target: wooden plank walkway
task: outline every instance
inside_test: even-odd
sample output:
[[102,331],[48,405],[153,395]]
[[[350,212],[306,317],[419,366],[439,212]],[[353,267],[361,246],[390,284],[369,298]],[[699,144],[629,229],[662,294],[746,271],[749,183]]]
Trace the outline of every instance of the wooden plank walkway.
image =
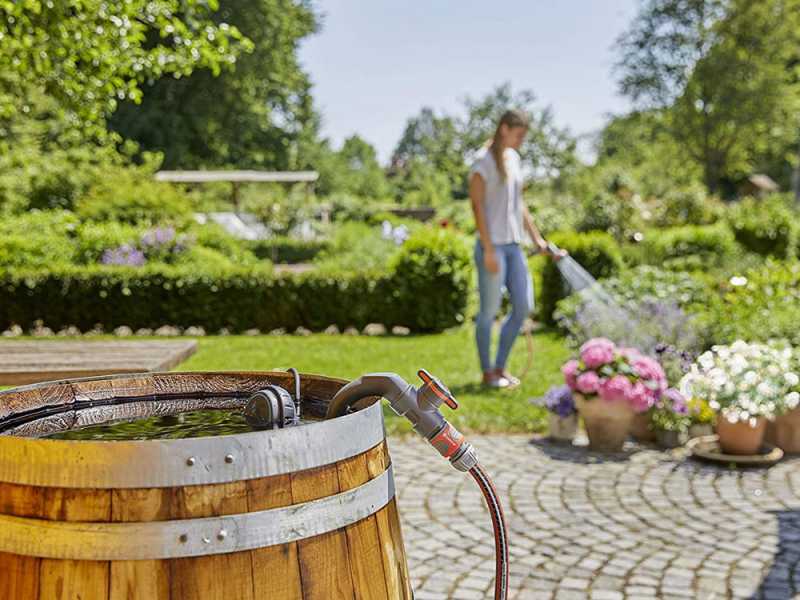
[[0,342],[0,385],[10,386],[61,379],[113,374],[168,370],[176,366],[195,353],[197,345],[195,340],[165,341],[152,340],[132,341],[27,340],[23,341],[7,340]]

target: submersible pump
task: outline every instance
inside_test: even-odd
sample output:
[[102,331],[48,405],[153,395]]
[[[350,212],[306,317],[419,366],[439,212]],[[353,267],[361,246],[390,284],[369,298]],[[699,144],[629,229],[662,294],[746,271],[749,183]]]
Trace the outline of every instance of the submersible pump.
[[496,490],[492,482],[480,466],[473,446],[465,440],[464,436],[444,418],[439,408],[443,403],[453,410],[459,406],[449,389],[438,379],[422,368],[418,373],[423,383],[418,389],[395,373],[377,373],[367,374],[352,381],[339,390],[329,404],[326,418],[334,418],[347,413],[355,403],[365,398],[379,396],[387,399],[393,411],[411,422],[415,431],[425,439],[459,471],[468,472],[476,482],[484,496],[491,518],[494,532],[496,561],[495,600],[507,599],[508,577],[508,552],[507,531],[502,507]]

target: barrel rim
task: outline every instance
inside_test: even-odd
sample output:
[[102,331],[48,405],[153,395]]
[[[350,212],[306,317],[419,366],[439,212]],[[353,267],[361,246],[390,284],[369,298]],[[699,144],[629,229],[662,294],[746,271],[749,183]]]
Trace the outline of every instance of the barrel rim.
[[[112,489],[133,488],[155,488],[224,483],[279,475],[332,464],[363,453],[385,440],[385,432],[380,402],[361,410],[338,418],[285,429],[200,438],[120,441],[64,440],[29,438],[0,434],[0,482],[43,487]],[[178,372],[141,374],[149,376],[199,375],[271,378],[291,377],[290,373],[273,371],[251,372]],[[126,374],[118,377],[96,377],[30,385],[13,389],[24,392],[34,388],[108,379],[129,379],[137,375]],[[323,376],[304,374],[300,378],[337,383],[343,381]]]
[[157,560],[211,555],[252,550],[288,543],[317,536],[351,525],[376,513],[387,505],[396,496],[391,464],[378,476],[353,489],[303,503],[272,509],[215,517],[161,521],[131,522],[69,522],[0,515],[0,551],[17,555],[54,559],[108,561],[131,560]]

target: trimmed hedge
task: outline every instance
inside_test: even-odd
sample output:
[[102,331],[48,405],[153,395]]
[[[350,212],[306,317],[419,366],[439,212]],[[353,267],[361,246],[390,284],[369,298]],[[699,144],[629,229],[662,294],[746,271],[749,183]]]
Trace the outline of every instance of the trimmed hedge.
[[729,219],[737,241],[749,250],[764,256],[771,256],[777,258],[788,258],[794,254],[794,246],[796,235],[795,217],[780,196],[774,196],[761,200],[749,198],[741,201],[732,209]]
[[736,251],[736,243],[733,234],[727,225],[721,224],[695,226],[691,225],[647,231],[639,249],[641,261],[646,264],[680,268],[685,266],[698,267],[721,264],[732,256]]
[[6,328],[15,323],[28,328],[38,319],[54,330],[73,325],[85,331],[100,323],[107,331],[124,324],[132,328],[155,328],[165,324],[185,327],[196,325],[213,332],[225,327],[234,332],[257,328],[264,331],[280,328],[292,330],[300,326],[319,331],[329,325],[362,327],[371,322],[406,326],[415,331],[439,331],[463,322],[470,284],[469,255],[461,239],[436,230],[429,235],[412,238],[397,253],[389,270],[350,272],[320,271],[275,274],[267,267],[212,267],[157,265],[140,267],[62,266],[47,271],[0,269],[0,327]]
[[[619,272],[623,264],[620,247],[610,234],[599,232],[580,233],[558,232],[549,237],[553,243],[569,252],[572,257],[596,279],[610,277]],[[539,312],[540,317],[546,324],[555,325],[555,320],[553,315],[558,301],[569,294],[569,289],[561,274],[555,261],[548,261],[542,273],[541,306]]]

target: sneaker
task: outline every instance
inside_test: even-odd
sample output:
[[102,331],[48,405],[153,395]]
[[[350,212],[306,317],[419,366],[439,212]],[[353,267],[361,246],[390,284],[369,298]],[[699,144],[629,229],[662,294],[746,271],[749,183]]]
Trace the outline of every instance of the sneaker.
[[484,377],[482,384],[485,387],[493,389],[504,389],[508,388],[510,384],[509,380],[502,376],[492,376],[488,378]]
[[505,379],[509,383],[506,387],[510,389],[518,387],[521,383],[520,379],[515,377],[506,371],[503,371],[499,378]]

